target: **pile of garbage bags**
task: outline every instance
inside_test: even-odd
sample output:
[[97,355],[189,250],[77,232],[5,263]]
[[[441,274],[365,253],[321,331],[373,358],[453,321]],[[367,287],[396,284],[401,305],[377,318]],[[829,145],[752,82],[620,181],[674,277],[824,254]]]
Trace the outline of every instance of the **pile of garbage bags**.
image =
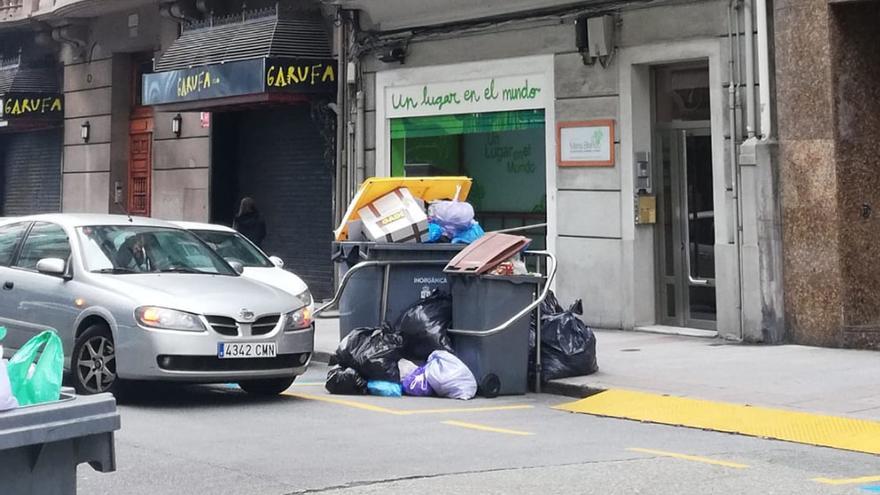
[[330,393],[351,395],[366,394],[396,397],[404,394],[415,396],[436,396],[466,400],[475,397],[477,390],[477,383],[472,373],[464,363],[455,356],[451,341],[447,333],[452,319],[451,296],[437,289],[428,297],[408,308],[392,326],[387,324],[374,328],[360,328],[352,331],[340,342],[335,355],[335,366],[329,370],[325,387]]
[[[9,361],[2,359],[3,349],[0,344],[0,411],[6,411],[20,407],[59,400],[63,374],[63,352],[61,339],[54,331],[48,330],[37,335],[25,343],[13,356]],[[6,329],[0,326],[0,341],[6,336]]]
[[[552,290],[541,304],[541,382],[570,377],[588,375],[598,371],[595,334],[579,317],[583,312],[581,300],[577,300],[567,309],[563,308]],[[530,379],[534,380],[536,337],[536,322],[533,314],[530,333],[529,371]]]

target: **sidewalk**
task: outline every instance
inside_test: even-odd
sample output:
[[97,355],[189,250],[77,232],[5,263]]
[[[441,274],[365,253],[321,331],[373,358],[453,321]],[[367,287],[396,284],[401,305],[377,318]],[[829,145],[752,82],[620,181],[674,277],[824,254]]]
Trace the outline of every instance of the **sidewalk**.
[[[623,389],[733,403],[875,420],[880,420],[880,352],[818,348],[791,345],[777,346],[762,346],[731,344],[720,340],[622,331],[597,331],[599,372],[589,376],[557,380],[546,385],[545,392],[582,397],[607,389]],[[326,362],[338,344],[338,320],[319,320],[316,335],[315,360]]]

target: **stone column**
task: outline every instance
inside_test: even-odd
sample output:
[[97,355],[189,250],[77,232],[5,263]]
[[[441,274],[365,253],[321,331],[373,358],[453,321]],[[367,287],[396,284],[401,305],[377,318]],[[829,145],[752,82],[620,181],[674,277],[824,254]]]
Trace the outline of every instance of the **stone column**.
[[840,332],[843,322],[844,277],[841,262],[841,239],[838,177],[835,159],[836,146],[834,129],[832,55],[830,44],[830,24],[827,0],[775,0],[774,11],[778,115],[780,150],[779,163],[782,201],[785,302],[789,340],[802,344],[832,346],[840,345]]
[[834,86],[833,98],[835,111],[833,125],[835,133],[841,251],[841,267],[843,274],[843,326],[837,342],[844,346],[880,349],[880,49],[880,2],[875,1],[831,2],[830,23]]

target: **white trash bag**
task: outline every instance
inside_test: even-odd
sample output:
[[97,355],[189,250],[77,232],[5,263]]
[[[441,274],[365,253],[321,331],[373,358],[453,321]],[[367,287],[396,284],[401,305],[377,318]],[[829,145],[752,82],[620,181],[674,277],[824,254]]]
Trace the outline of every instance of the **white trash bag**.
[[449,352],[440,350],[431,353],[425,366],[425,373],[428,383],[438,396],[466,400],[473,398],[477,392],[477,383],[472,373],[462,361]]
[[401,359],[398,363],[398,367],[401,379],[402,380],[409,375],[415,371],[419,367],[414,363],[405,359]]
[[[3,348],[0,344],[0,412],[17,408],[19,404],[12,392],[11,384],[8,376],[7,367],[8,362],[6,359],[2,359],[3,353]],[[5,335],[5,330],[0,326],[0,339],[2,339],[2,335]]]

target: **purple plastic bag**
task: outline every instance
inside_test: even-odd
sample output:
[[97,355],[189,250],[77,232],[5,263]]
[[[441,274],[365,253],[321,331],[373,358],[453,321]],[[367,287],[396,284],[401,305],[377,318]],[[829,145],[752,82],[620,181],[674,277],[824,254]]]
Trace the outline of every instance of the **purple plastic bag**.
[[418,368],[404,378],[402,382],[403,390],[404,394],[412,396],[430,396],[434,395],[434,391],[428,382],[424,366]]
[[434,220],[443,230],[446,235],[451,238],[457,234],[470,228],[474,219],[475,213],[472,205],[466,202],[452,201],[440,201],[432,204],[430,212]]

